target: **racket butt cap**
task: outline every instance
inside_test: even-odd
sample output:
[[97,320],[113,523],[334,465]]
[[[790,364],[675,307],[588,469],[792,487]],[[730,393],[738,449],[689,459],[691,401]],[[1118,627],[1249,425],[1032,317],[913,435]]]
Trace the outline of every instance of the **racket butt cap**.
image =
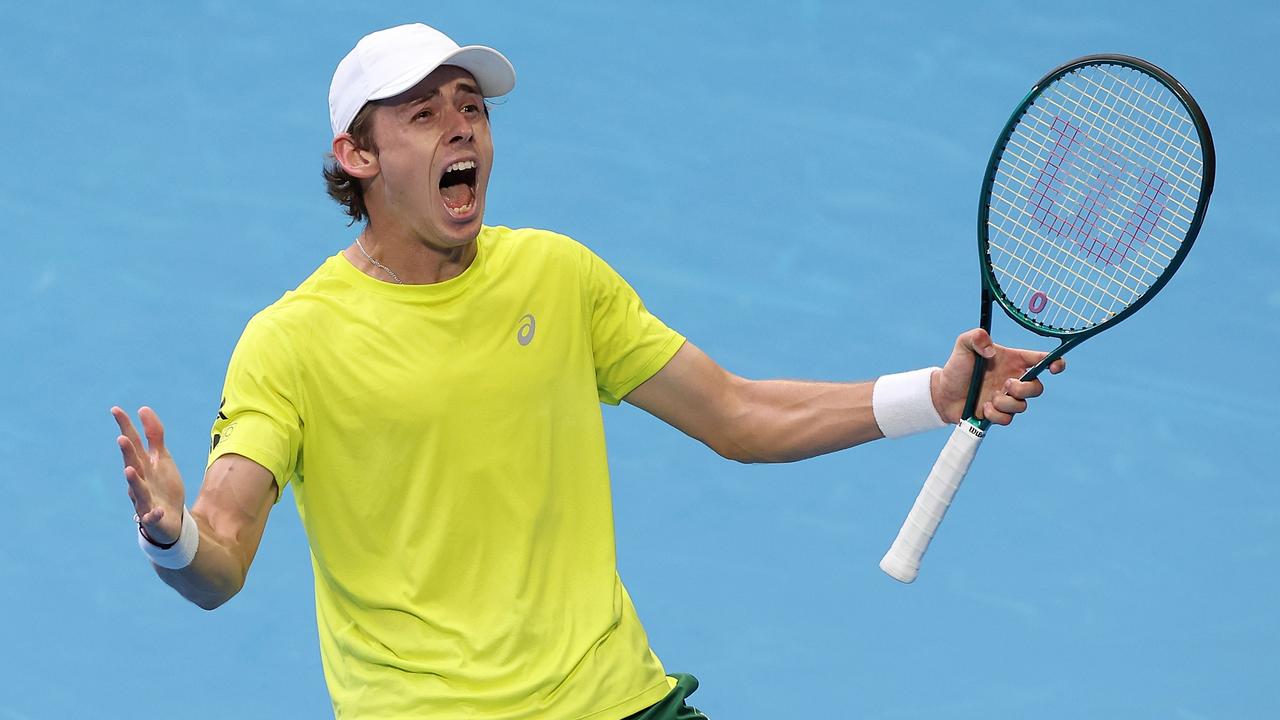
[[888,553],[881,561],[879,565],[880,569],[889,576],[894,579],[905,584],[910,584],[917,578],[919,571],[919,565],[913,565],[902,561],[898,558],[893,557],[893,553]]

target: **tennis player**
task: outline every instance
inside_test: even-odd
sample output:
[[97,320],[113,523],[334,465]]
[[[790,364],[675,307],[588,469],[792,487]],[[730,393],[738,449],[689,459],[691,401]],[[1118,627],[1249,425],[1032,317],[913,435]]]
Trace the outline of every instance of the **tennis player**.
[[979,329],[958,336],[945,365],[856,383],[746,380],[731,374],[649,312],[624,280],[586,247],[553,232],[482,225],[494,150],[485,98],[509,93],[516,79],[508,59],[486,46],[461,47],[431,27],[408,24],[368,35],[338,64],[329,93],[333,143],[325,173],[331,193],[364,228],[351,246],[329,258],[304,282],[250,320],[230,361],[201,491],[190,510],[157,413],[145,407],[138,412],[147,447],[126,412],[113,408],[141,545],[163,581],[204,609],[218,608],[242,589],[270,511],[290,482],[311,547],[322,667],[338,718],[685,719],[705,717],[684,700],[698,685],[691,675],[668,674],[653,651],[616,569],[611,498],[600,403],[631,402],[739,462],[787,462],[960,421],[974,351],[991,359],[983,390],[983,414],[1006,425],[1043,386],[1014,379],[1044,355],[1000,347]]

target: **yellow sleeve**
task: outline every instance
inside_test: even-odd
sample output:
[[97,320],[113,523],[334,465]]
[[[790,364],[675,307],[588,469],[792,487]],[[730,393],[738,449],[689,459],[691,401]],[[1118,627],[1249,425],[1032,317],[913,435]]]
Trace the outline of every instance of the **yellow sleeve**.
[[302,433],[301,402],[297,357],[283,332],[261,313],[250,321],[235,348],[228,369],[219,413],[213,425],[208,465],[224,454],[239,454],[256,462],[272,472],[280,493],[298,470]]
[[615,406],[636,387],[660,370],[684,343],[684,337],[669,328],[656,317],[648,312],[638,295],[607,263],[587,250],[585,254],[586,285],[591,306],[591,337],[598,391],[601,401]]

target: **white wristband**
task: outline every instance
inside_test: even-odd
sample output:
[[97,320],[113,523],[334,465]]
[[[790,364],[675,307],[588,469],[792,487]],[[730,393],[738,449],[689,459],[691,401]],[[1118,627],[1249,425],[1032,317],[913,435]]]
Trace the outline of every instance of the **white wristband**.
[[874,417],[885,437],[895,438],[944,427],[945,423],[940,417],[933,403],[930,385],[933,372],[940,368],[933,367],[907,372],[882,376],[874,383],[872,400]]
[[154,565],[170,569],[181,569],[190,565],[196,554],[199,542],[199,529],[189,510],[184,505],[183,510],[183,519],[178,541],[171,547],[167,549],[159,547],[148,540],[143,534],[140,525],[138,531],[138,542],[140,547]]

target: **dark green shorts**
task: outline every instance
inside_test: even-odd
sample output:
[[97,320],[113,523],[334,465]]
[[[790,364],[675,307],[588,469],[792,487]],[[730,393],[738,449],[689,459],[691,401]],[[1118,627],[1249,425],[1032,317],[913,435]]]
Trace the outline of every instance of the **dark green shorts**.
[[692,675],[680,673],[673,673],[669,676],[677,679],[677,684],[661,701],[640,712],[625,718],[625,720],[710,720],[707,716],[696,708],[686,704],[685,699],[696,690],[699,684],[697,679]]

